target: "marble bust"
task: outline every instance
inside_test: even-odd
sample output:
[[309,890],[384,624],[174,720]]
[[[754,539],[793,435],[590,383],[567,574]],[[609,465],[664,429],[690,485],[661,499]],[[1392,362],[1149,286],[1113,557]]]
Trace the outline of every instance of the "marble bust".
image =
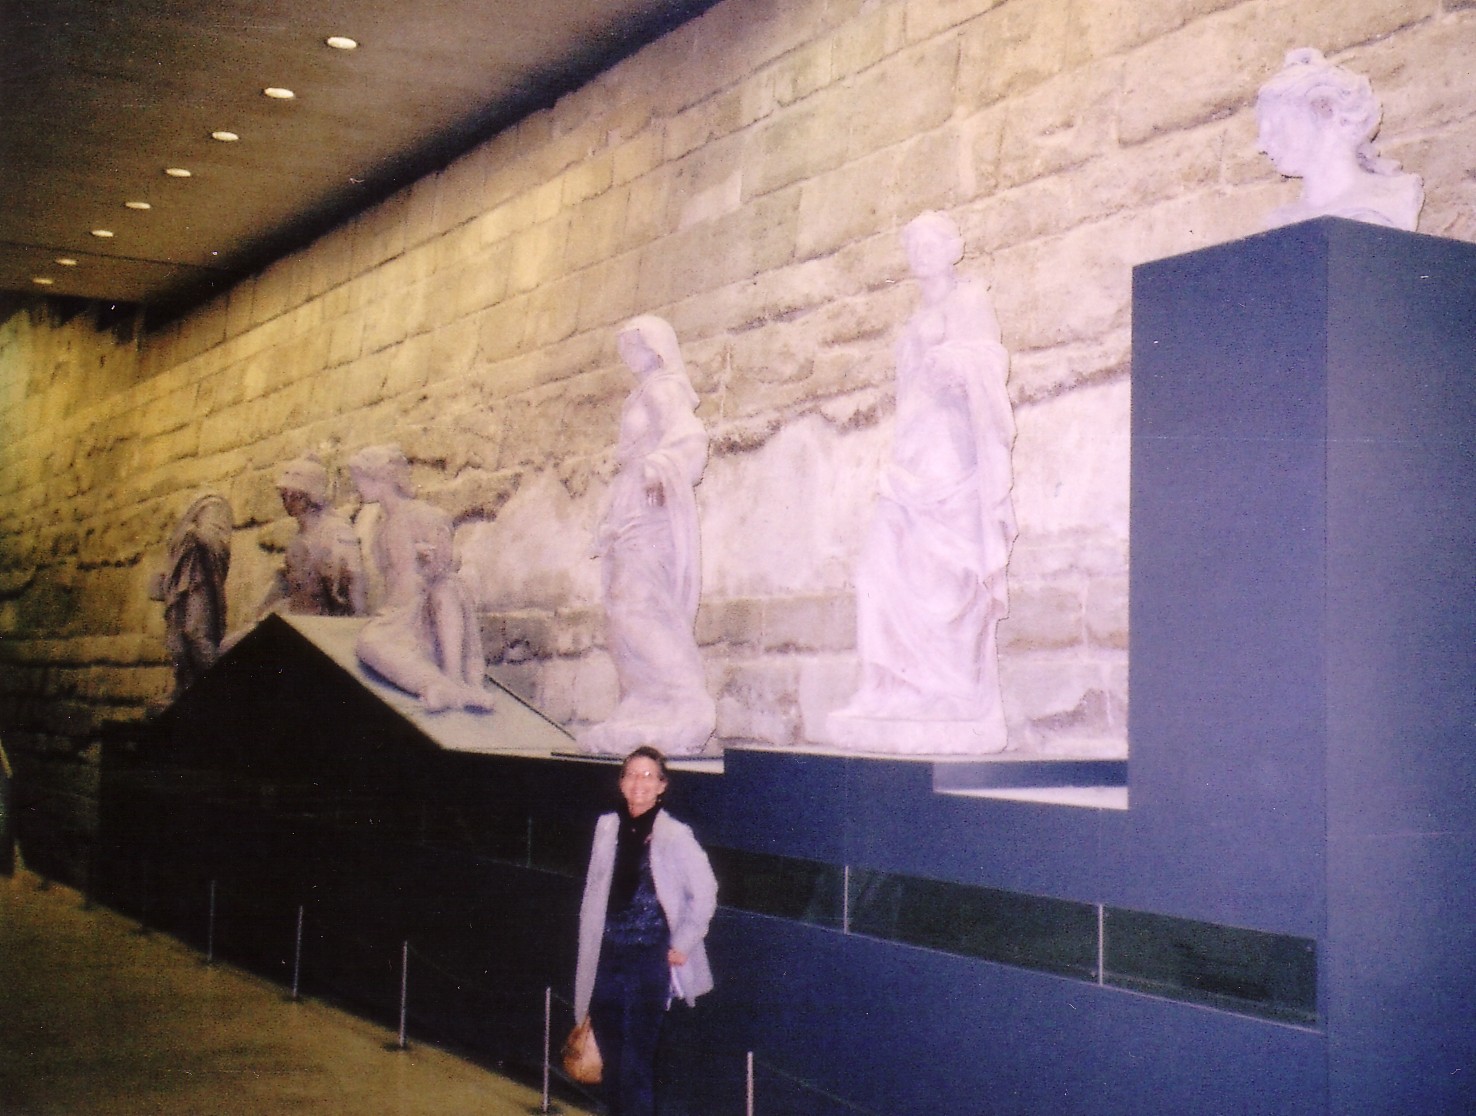
[[1421,177],[1401,171],[1398,163],[1377,155],[1372,142],[1380,127],[1382,108],[1366,78],[1327,61],[1316,48],[1300,48],[1287,53],[1283,69],[1262,86],[1257,97],[1258,147],[1282,175],[1302,179],[1302,193],[1296,201],[1273,210],[1266,219],[1269,228],[1318,217],[1337,216],[1414,232],[1424,197]]
[[379,503],[383,513],[371,550],[385,580],[385,601],[359,634],[355,647],[359,660],[394,685],[418,697],[429,712],[457,709],[490,711],[493,699],[484,686],[485,662],[478,625],[469,594],[457,574],[450,517],[443,510],[415,497],[406,458],[396,446],[372,446],[358,452],[348,463],[349,472],[364,503]]
[[329,506],[328,471],[318,459],[308,455],[285,464],[275,482],[284,508],[297,524],[298,532],[286,548],[283,563],[258,610],[258,619],[276,610],[299,614],[334,616],[360,615],[366,611],[366,583],[359,541],[349,521]]
[[173,699],[199,679],[219,658],[227,617],[226,581],[229,572],[234,521],[230,503],[218,493],[210,492],[197,496],[179,520],[169,540],[165,567],[153,576],[149,597],[165,604],[166,649],[174,672]]
[[902,240],[922,297],[895,345],[896,413],[891,454],[880,478],[871,523],[854,573],[861,682],[851,702],[827,719],[834,744],[856,751],[927,754],[998,752],[1007,746],[996,653],[996,626],[1008,612],[1007,567],[1016,532],[1011,455],[1016,430],[1006,384],[1009,361],[986,286],[956,273],[964,242],[946,215],[925,212],[906,227]]
[[716,718],[694,632],[700,589],[700,536],[694,486],[701,481],[707,459],[708,435],[695,414],[697,403],[672,326],[660,317],[641,316],[622,326],[617,337],[618,352],[636,382],[623,405],[615,454],[618,465],[596,535],[594,553],[600,559],[607,646],[618,677],[620,698],[610,717],[579,735],[580,746],[588,752],[623,755],[639,744],[654,744],[673,756],[701,752],[714,730]]

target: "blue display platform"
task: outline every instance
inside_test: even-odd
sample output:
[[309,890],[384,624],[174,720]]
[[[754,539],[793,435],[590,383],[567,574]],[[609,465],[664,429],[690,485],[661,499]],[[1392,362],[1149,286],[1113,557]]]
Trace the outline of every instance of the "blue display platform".
[[[751,748],[679,766],[668,799],[710,850],[723,894],[709,943],[720,986],[694,1011],[677,1008],[663,1068],[666,1116],[741,1113],[747,1053],[757,1065],[757,1111],[773,1113],[1146,1114],[1452,1113],[1476,1110],[1476,892],[1469,867],[1476,842],[1476,375],[1476,247],[1329,219],[1140,267],[1135,274],[1130,759],[1041,767],[1030,759],[952,762]],[[439,745],[287,624],[243,644],[149,739],[116,749],[104,769],[104,832],[95,891],[150,923],[198,940],[208,884],[215,944],[234,958],[285,979],[295,912],[306,911],[305,988],[392,1021],[398,951],[412,943],[410,1029],[514,1068],[538,1064],[543,988],[568,996],[581,875],[595,816],[615,802],[612,764],[517,742],[462,751]]]
[[1135,273],[1131,656],[1133,846],[1172,856],[1173,870],[1161,873],[1146,855],[1124,898],[1218,921],[1246,918],[1319,939],[1320,1016],[1328,1044],[1328,1113],[1466,1112],[1476,1110],[1476,952],[1472,852],[1476,850],[1476,354],[1476,246],[1328,218],[1141,268]]

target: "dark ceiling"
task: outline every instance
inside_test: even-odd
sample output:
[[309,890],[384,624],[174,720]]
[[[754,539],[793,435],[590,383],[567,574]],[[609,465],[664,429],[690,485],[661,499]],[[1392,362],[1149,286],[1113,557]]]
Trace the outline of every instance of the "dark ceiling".
[[[712,4],[707,0],[0,0],[0,292],[145,305],[151,320],[166,321],[449,160]],[[358,47],[338,50],[326,43],[333,35],[352,38]],[[268,87],[292,90],[291,100],[265,96]],[[240,137],[234,141],[212,138],[222,130]]]

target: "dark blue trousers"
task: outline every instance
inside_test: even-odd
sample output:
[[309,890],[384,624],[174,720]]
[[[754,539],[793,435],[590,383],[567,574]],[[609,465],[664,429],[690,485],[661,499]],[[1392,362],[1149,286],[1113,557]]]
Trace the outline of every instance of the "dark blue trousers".
[[602,946],[590,1008],[591,1022],[603,1062],[603,1092],[610,1116],[654,1116],[656,1062],[661,1031],[668,1004],[670,977],[666,946],[614,946],[607,940]]

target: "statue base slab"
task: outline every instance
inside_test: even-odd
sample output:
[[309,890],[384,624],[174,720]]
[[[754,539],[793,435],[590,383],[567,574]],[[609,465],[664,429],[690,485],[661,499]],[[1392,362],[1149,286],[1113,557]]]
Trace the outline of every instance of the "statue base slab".
[[1004,725],[997,719],[971,720],[925,720],[861,716],[838,712],[830,715],[827,724],[832,744],[847,750],[878,754],[932,755],[992,754],[1004,751],[1008,742]]

